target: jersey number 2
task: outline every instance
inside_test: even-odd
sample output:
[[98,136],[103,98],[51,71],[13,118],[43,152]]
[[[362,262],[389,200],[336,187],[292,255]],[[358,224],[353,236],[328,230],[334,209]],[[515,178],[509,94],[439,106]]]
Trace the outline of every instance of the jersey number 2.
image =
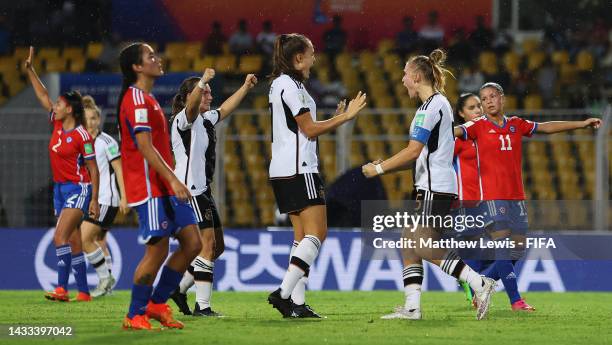
[[[499,135],[499,139],[501,142],[501,150],[504,151],[508,151],[512,150],[511,142],[509,134],[506,134],[505,139],[503,135]],[[506,143],[507,140],[507,145]]]
[[62,143],[61,136],[58,140],[57,145],[56,143],[53,147],[52,145],[52,150],[55,152],[57,152],[57,149],[61,144]]

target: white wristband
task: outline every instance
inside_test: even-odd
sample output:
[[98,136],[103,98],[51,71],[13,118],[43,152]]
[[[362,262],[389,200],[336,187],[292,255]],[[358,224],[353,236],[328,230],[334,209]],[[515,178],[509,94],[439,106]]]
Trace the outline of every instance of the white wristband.
[[378,175],[380,175],[384,174],[384,171],[381,165],[382,164],[376,164],[375,167],[375,169]]
[[203,79],[200,79],[199,83],[198,81],[198,87],[202,89],[205,89],[207,83],[204,82]]

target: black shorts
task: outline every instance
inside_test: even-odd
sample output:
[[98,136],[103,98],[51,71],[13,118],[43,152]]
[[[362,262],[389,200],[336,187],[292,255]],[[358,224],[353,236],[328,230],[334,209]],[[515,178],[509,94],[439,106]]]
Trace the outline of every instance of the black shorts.
[[450,214],[451,209],[457,199],[457,195],[453,194],[433,192],[425,190],[415,189],[415,201],[416,199],[415,213],[424,215],[441,216],[443,217]]
[[205,192],[197,196],[192,197],[191,202],[198,224],[199,229],[216,228],[222,228],[221,220],[212,195],[209,187]]
[[286,178],[275,178],[270,180],[272,185],[276,200],[280,213],[290,213],[299,211],[309,206],[326,204],[325,197],[324,185],[318,173],[305,173]]
[[115,219],[118,212],[119,208],[117,207],[106,205],[100,205],[100,213],[98,219],[94,219],[90,218],[88,214],[85,214],[83,220],[99,226],[104,230],[108,230],[112,225]]

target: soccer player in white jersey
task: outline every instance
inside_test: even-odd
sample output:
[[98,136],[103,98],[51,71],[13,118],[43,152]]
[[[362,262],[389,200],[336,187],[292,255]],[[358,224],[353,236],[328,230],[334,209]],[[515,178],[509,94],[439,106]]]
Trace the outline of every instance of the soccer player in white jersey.
[[[411,58],[406,64],[402,81],[411,98],[419,98],[423,103],[417,110],[410,128],[410,140],[407,147],[389,159],[366,164],[362,168],[364,175],[370,177],[407,169],[416,161],[415,176],[416,212],[428,216],[444,215],[449,213],[451,202],[457,198],[457,184],[456,175],[452,165],[454,145],[453,122],[452,108],[444,95],[445,73],[451,73],[442,67],[447,54],[437,48],[427,56],[422,55]],[[420,248],[407,248],[402,250],[404,267],[403,276],[405,295],[405,304],[393,313],[382,317],[384,319],[421,319],[420,295],[423,278],[423,258],[439,266],[446,273],[469,284],[475,292],[478,320],[484,318],[488,311],[490,299],[495,287],[495,282],[491,279],[483,277],[466,265],[455,252],[442,249]],[[404,229],[403,237],[411,237],[417,239],[426,238],[439,239],[441,235],[438,230],[426,227],[419,227],[414,233]]]
[[100,188],[98,199],[100,206],[100,213],[98,218],[93,218],[88,215],[84,215],[84,221],[81,226],[83,248],[86,257],[96,271],[99,281],[98,285],[91,293],[91,297],[99,297],[110,293],[116,281],[112,274],[112,263],[110,253],[106,244],[105,237],[116,216],[119,208],[124,215],[129,211],[125,194],[120,154],[118,144],[114,138],[100,130],[101,118],[101,111],[91,96],[84,96],[83,103],[85,114],[85,121],[86,129],[94,140],[97,164],[100,177]]
[[[214,262],[224,251],[223,231],[221,221],[211,191],[211,184],[215,169],[216,145],[215,125],[229,116],[238,106],[247,94],[258,82],[254,74],[248,74],[243,85],[217,109],[211,110],[212,94],[208,82],[215,76],[215,70],[207,68],[201,78],[193,77],[184,80],[173,100],[173,117],[171,121],[171,132],[172,148],[176,164],[174,173],[190,190],[192,196],[191,201],[197,219],[202,241],[202,250],[185,272],[178,289],[170,296],[184,314],[198,316],[222,316],[211,309],[211,302]],[[186,291],[195,284],[196,288],[196,303],[192,314],[187,303]]]
[[272,81],[269,94],[269,100],[272,119],[272,155],[269,170],[269,175],[278,207],[281,213],[288,213],[294,230],[294,245],[291,250],[289,267],[279,288],[268,296],[268,302],[285,317],[320,317],[305,302],[305,286],[309,268],[313,263],[327,234],[326,209],[323,183],[318,173],[317,136],[331,131],[355,117],[359,111],[365,107],[366,95],[360,92],[346,107],[342,102],[333,118],[323,121],[316,121],[316,104],[302,83],[309,77],[311,68],[315,62],[314,47],[308,38],[300,34],[283,34],[277,37],[274,47]]

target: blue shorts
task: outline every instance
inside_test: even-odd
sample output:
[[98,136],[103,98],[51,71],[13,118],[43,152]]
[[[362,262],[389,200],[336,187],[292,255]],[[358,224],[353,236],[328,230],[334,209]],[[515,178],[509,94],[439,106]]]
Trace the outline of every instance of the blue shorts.
[[[486,228],[493,224],[493,220],[487,206],[486,201],[484,201],[470,207],[461,207],[452,211],[452,214],[455,219],[454,227],[455,237],[474,236],[480,235],[485,232]],[[461,216],[464,222],[459,222],[459,216]]]
[[87,183],[79,183],[68,182],[64,183],[54,183],[54,208],[55,216],[58,217],[64,208],[73,208],[82,210],[84,214],[88,214],[89,205],[91,200],[92,188],[91,184]]
[[526,234],[528,227],[528,218],[526,206],[524,200],[494,200],[490,201],[486,201],[489,211],[492,215],[492,218],[494,222],[493,231],[510,229],[512,233],[522,235]]
[[139,222],[139,242],[146,244],[153,238],[174,236],[184,227],[197,224],[193,208],[189,203],[178,200],[175,196],[165,196],[150,199],[145,203],[135,207],[138,214]]

